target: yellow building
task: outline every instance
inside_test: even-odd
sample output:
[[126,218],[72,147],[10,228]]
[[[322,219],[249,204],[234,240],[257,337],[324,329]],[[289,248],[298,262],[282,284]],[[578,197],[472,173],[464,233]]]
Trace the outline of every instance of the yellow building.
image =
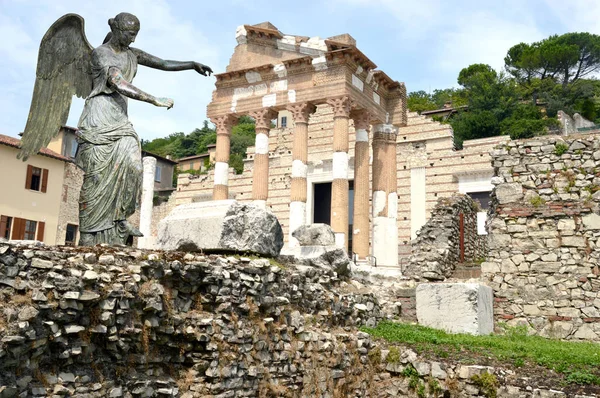
[[[17,158],[21,140],[0,134],[0,184],[3,188],[0,198],[0,238],[20,240],[38,240],[50,245],[59,244],[76,244],[78,221],[77,217],[79,188],[81,184],[81,171],[71,162],[75,150],[67,149],[73,155],[67,156],[46,148],[24,162]],[[63,145],[63,136],[68,135],[64,128],[59,135],[60,141],[54,140],[52,145]]]

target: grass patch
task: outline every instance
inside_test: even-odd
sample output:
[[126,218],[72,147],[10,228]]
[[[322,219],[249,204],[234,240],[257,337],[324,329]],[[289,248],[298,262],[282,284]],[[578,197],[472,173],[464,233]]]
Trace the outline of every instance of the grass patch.
[[466,359],[464,354],[488,357],[517,366],[523,366],[529,364],[539,365],[565,375],[565,382],[572,384],[583,384],[600,385],[600,344],[584,342],[569,342],[544,338],[537,336],[529,336],[524,328],[509,329],[505,335],[474,336],[466,334],[450,334],[443,331],[418,325],[389,322],[382,322],[375,328],[362,327],[362,331],[391,342],[397,342],[408,344],[419,353],[436,353],[442,351],[457,358]]

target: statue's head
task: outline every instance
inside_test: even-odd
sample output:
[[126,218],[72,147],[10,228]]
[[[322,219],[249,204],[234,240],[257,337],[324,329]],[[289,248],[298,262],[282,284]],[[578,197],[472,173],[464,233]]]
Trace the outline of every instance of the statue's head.
[[[109,19],[108,23],[111,29],[112,36],[117,40],[120,45],[126,47],[134,41],[140,28],[140,21],[135,15],[123,12],[114,17]],[[110,36],[107,36],[106,43]]]

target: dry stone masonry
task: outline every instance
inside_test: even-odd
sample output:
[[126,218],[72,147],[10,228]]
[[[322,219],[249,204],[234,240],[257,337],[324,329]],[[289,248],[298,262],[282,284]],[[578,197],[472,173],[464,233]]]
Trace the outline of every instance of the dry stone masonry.
[[431,280],[443,280],[451,276],[458,263],[473,262],[485,256],[484,236],[478,236],[477,231],[477,205],[468,195],[456,194],[448,198],[440,198],[437,203],[429,220],[417,233],[417,237],[412,243],[412,254],[406,269],[403,274],[410,277]]
[[493,181],[495,188],[492,198],[489,257],[482,265],[482,274],[494,290],[496,319],[512,325],[524,323],[541,336],[565,339],[600,340],[600,233],[600,137],[592,135],[563,138],[555,136],[510,142],[492,151],[493,165],[496,171]]
[[537,387],[526,374],[499,367],[458,363],[454,360],[424,358],[405,346],[384,344],[357,330],[358,325],[373,325],[384,317],[377,299],[366,286],[354,281],[339,279],[334,272],[315,269],[282,268],[270,260],[176,252],[155,252],[97,246],[93,248],[48,248],[40,246],[0,244],[0,397],[65,396],[106,397],[327,397],[419,397],[417,388],[435,388],[438,394],[466,397],[484,394],[486,390],[472,376],[490,373],[498,382],[497,397],[568,397],[557,380],[545,380],[545,387]]

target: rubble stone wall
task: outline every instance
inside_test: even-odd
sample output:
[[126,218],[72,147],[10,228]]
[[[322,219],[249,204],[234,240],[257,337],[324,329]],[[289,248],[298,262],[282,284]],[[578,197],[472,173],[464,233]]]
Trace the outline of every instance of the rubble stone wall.
[[[447,198],[440,198],[432,212],[431,217],[419,231],[416,239],[412,241],[412,254],[403,275],[409,277],[423,278],[430,280],[443,280],[452,276],[453,272],[459,263],[473,262],[485,255],[480,251],[483,246],[478,242],[482,239],[477,232],[477,207],[475,203],[468,195],[455,194]],[[464,260],[461,256],[461,220],[461,213],[463,218]]]
[[522,141],[512,141],[491,151],[495,173],[489,225],[489,256],[482,266],[482,275],[494,290],[495,300],[495,318],[510,325],[525,324],[539,335],[564,339],[600,340],[600,217],[599,213],[600,193],[600,137],[592,135],[563,137],[551,136]]
[[408,346],[377,341],[356,328],[360,325],[373,325],[384,316],[374,295],[355,281],[342,281],[331,271],[292,267],[284,269],[267,259],[253,259],[241,257],[140,251],[124,248],[46,248],[42,246],[17,246],[0,242],[0,397],[62,396],[111,397],[281,397],[420,397],[426,387],[435,389],[437,395],[464,397],[485,394],[485,387],[478,384],[475,375],[490,373],[497,382],[497,397],[573,396],[561,391],[560,380],[548,381],[539,389],[528,375],[499,367],[460,364],[460,358],[424,358]]

